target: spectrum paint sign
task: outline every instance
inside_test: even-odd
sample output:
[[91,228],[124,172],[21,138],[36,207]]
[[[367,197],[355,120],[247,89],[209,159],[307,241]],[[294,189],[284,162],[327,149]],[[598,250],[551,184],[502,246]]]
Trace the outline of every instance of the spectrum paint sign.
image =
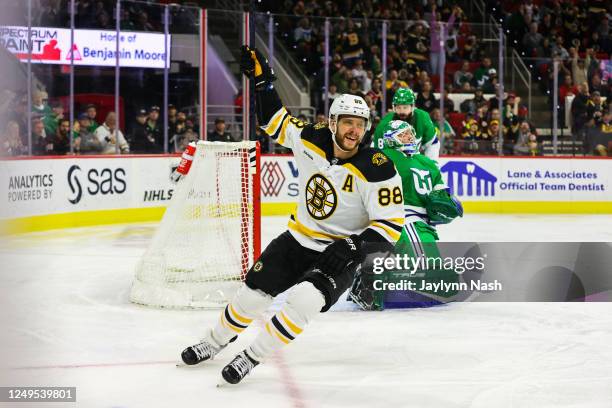
[[[71,51],[70,42],[70,29],[44,27],[31,27],[31,46],[32,50],[31,59],[33,63],[69,65],[74,58],[74,65],[99,66],[115,66],[117,54],[116,49],[116,31],[74,29],[74,45]],[[170,63],[170,34],[167,38],[167,47],[164,46],[164,34],[144,32],[133,32],[121,31],[119,35],[119,63],[121,67],[164,68]],[[21,26],[2,26],[0,30],[0,45],[12,53],[23,62],[28,62],[28,28]]]

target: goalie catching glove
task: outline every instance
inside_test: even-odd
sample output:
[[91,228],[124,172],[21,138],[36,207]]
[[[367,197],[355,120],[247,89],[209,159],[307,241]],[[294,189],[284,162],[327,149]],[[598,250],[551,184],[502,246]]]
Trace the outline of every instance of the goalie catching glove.
[[268,61],[258,49],[254,48],[252,49],[246,45],[241,47],[241,56],[240,69],[243,74],[250,78],[254,79],[256,88],[262,88],[274,81],[276,78],[272,69],[269,65]]
[[362,253],[361,249],[362,239],[357,235],[352,235],[348,237],[338,240],[326,247],[326,248],[321,254],[316,263],[316,267],[328,273],[339,273],[354,262],[360,263],[362,259]]
[[427,214],[430,220],[430,224],[434,225],[450,223],[454,218],[463,216],[463,207],[457,198],[451,195],[445,190],[434,190],[425,197],[426,203]]

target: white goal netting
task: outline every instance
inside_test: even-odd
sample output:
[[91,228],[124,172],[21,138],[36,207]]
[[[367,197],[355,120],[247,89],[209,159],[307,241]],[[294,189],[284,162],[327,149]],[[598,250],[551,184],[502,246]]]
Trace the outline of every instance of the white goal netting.
[[135,278],[129,299],[135,303],[158,307],[191,308],[217,307],[230,300],[259,249],[259,180],[256,142],[198,142],[192,166],[187,176],[178,182],[170,203],[148,249],[137,265]]

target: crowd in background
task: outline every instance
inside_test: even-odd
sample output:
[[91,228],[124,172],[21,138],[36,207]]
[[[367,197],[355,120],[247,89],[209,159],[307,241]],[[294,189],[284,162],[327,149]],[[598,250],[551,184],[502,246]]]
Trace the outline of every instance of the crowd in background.
[[[130,153],[153,154],[164,152],[164,119],[160,117],[161,109],[156,105],[138,110],[135,116],[125,121],[127,129],[121,129],[117,122],[117,115],[106,107],[102,113],[96,104],[77,105],[72,129],[70,129],[70,116],[60,98],[50,102],[47,93],[43,91],[37,91],[32,94],[31,127],[32,155],[62,155],[70,153],[71,137],[73,154],[123,154]],[[6,123],[0,146],[0,154],[7,156],[28,155],[27,119],[27,96],[21,95],[12,103],[4,103],[0,108],[2,123]],[[199,139],[199,127],[195,117],[186,110],[180,110],[170,103],[167,108],[168,140],[168,152],[181,152],[189,142]],[[234,141],[235,137],[226,130],[224,118],[217,118],[207,140]]]
[[[164,10],[158,2],[142,1],[123,1],[120,11],[120,30],[135,31],[150,31],[163,32]],[[116,26],[116,0],[75,0],[75,28],[81,28],[114,30]],[[37,26],[58,27],[70,27],[70,0],[32,0],[33,20],[33,25]],[[198,15],[195,7],[188,8],[182,7],[169,7],[169,23],[173,33],[197,33]],[[22,7],[25,7],[27,2],[23,2]]]
[[[416,107],[428,111],[437,127],[442,122],[443,154],[496,154],[500,150],[505,154],[543,154],[542,138],[527,120],[526,104],[512,91],[504,93],[501,113],[497,97],[498,79],[493,53],[482,41],[464,8],[453,0],[421,0],[407,7],[404,0],[326,1],[320,0],[266,1],[259,2],[260,11],[278,13],[276,32],[314,83],[311,102],[320,120],[325,106],[341,93],[352,93],[363,97],[371,108],[374,127],[384,114],[382,103],[384,95],[389,110],[394,93],[401,87],[410,87],[417,93]],[[519,50],[536,74],[551,76],[551,57],[560,60],[559,103],[562,118],[565,96],[575,96],[571,105],[572,132],[585,141],[585,153],[608,154],[612,128],[609,102],[611,78],[609,23],[611,6],[605,2],[574,0],[536,1],[524,0],[520,2],[488,2],[488,11],[501,21],[508,30],[509,43]],[[139,107],[149,100],[138,100],[136,91],[126,114],[125,137],[110,138],[113,147],[105,146],[106,136],[99,141],[104,147],[89,142],[87,119],[88,104],[76,106],[74,129],[67,131],[72,134],[74,151],[83,154],[106,152],[156,153],[164,150],[161,114],[168,115],[169,151],[180,151],[184,145],[201,134],[196,113],[189,109],[180,110],[171,105],[162,113],[157,106]],[[32,133],[34,154],[62,154],[67,139],[63,106],[59,99],[47,96],[44,87],[32,93]],[[8,125],[3,131],[2,154],[22,155],[27,138],[25,95],[6,95],[0,106],[0,114]],[[77,0],[76,27],[114,28],[114,1]],[[121,28],[146,31],[161,30],[161,8],[135,1],[122,7]],[[64,26],[68,25],[67,0],[41,0],[34,22],[41,25]],[[324,17],[331,17],[331,57],[329,90],[323,88]],[[207,136],[216,140],[234,140],[240,132],[238,126],[228,130],[224,120],[218,117]],[[383,84],[380,20],[388,19],[386,80]],[[174,7],[173,25],[182,25],[193,32],[195,20],[187,17],[181,7]],[[113,133],[115,119],[106,111],[88,119]],[[134,82],[146,83],[147,73],[133,70],[138,81],[122,81],[122,87],[129,86]],[[446,62],[443,92],[436,97],[441,79],[440,72],[442,54]],[[108,90],[107,78],[93,76],[92,86]],[[474,95],[458,104],[449,96],[455,93]],[[500,127],[504,140],[501,147],[495,136]],[[242,108],[238,103],[235,114]],[[55,143],[46,143],[52,137]],[[40,70],[53,68],[40,66]]]
[[[574,98],[569,106],[572,132],[585,141],[587,150],[602,155],[606,150],[612,155],[612,150],[608,145],[612,131],[610,98],[612,94],[612,40],[610,29],[612,14],[612,3],[604,0],[525,0],[521,2],[505,1],[488,1],[488,10],[503,22],[511,44],[516,47],[532,70],[533,77],[542,80],[537,82],[551,97],[551,107],[558,107],[560,113],[559,117],[564,119],[567,97]],[[554,61],[558,61],[558,101],[552,101],[554,73]]]
[[[429,112],[437,127],[442,114],[445,120],[442,133],[444,137],[443,154],[496,154],[500,148],[506,154],[541,154],[541,149],[534,149],[535,128],[528,123],[524,123],[527,112],[519,97],[511,92],[504,95],[503,112],[499,113],[497,97],[489,98],[497,92],[498,82],[497,71],[487,49],[470,24],[466,13],[456,2],[428,0],[417,2],[407,7],[399,0],[354,2],[306,1],[299,0],[292,2],[263,2],[261,7],[269,11],[279,13],[277,32],[282,33],[286,46],[294,52],[296,58],[309,76],[315,77],[316,89],[322,89],[324,41],[323,17],[331,17],[330,50],[332,61],[330,68],[330,86],[327,92],[313,93],[313,104],[319,112],[341,93],[350,93],[362,96],[372,110],[374,127],[386,112],[382,112],[382,100],[385,95],[388,110],[395,92],[402,87],[409,87],[417,93],[416,107]],[[383,85],[380,23],[369,19],[390,19],[387,37],[387,76]],[[439,110],[440,100],[435,96],[440,82],[441,53],[446,61],[445,88],[442,93],[443,111]],[[452,93],[472,93],[473,97],[457,105],[448,95]],[[505,141],[502,148],[496,144],[498,128],[501,126]],[[531,134],[523,136],[521,130],[528,126]],[[440,47],[441,30],[445,38],[444,47]]]

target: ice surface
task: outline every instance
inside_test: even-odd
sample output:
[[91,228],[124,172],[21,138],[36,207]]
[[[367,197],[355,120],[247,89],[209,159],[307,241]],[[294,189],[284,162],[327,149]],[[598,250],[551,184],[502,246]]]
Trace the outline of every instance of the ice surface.
[[[218,311],[182,311],[153,309],[129,304],[128,297],[134,266],[151,238],[155,224],[144,224],[76,229],[28,234],[2,240],[0,247],[0,386],[77,386],[77,406],[84,407],[440,407],[612,407],[612,303],[458,303],[436,308],[416,310],[394,310],[377,313],[356,312],[344,304],[314,321],[294,343],[262,365],[239,386],[216,388],[221,367],[252,340],[261,324],[259,320],[215,360],[201,367],[174,367],[181,350],[201,338],[204,328],[217,320]],[[612,241],[612,221],[610,216],[522,216],[471,215],[439,230],[442,239],[459,241]],[[268,217],[264,222],[264,244],[285,229],[286,217]],[[61,404],[44,404],[55,408]]]

